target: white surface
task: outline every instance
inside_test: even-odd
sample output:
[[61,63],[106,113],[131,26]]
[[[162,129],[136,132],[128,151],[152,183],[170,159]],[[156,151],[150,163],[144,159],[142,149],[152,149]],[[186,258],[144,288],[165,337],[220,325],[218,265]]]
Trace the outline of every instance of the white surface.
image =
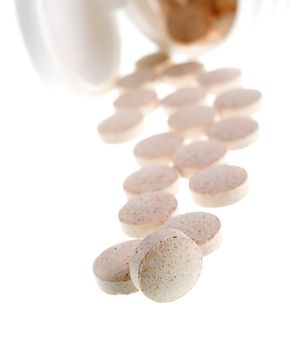
[[[165,349],[201,350],[290,349],[291,289],[290,277],[291,255],[290,198],[291,190],[290,151],[291,147],[290,128],[290,58],[285,47],[283,55],[279,48],[279,39],[264,55],[261,50],[253,51],[258,44],[242,53],[237,50],[237,61],[229,53],[226,58],[211,56],[206,60],[211,68],[220,65],[239,64],[245,73],[246,86],[264,89],[265,109],[256,116],[261,125],[261,135],[258,143],[244,150],[231,152],[230,159],[234,164],[245,166],[249,171],[251,182],[250,192],[246,199],[232,206],[210,211],[218,215],[222,221],[224,238],[222,246],[213,254],[205,258],[201,277],[193,290],[188,295],[174,303],[162,305],[151,302],[138,293],[127,297],[108,296],[98,289],[91,270],[94,259],[103,249],[125,239],[117,219],[117,213],[125,200],[121,181],[138,167],[130,151],[136,142],[118,146],[102,145],[96,133],[97,123],[112,111],[106,102],[93,97],[80,97],[63,89],[49,90],[41,82],[32,67],[16,25],[11,1],[2,1],[0,7],[1,66],[0,141],[0,273],[1,277],[0,298],[0,349],[58,350]],[[123,33],[125,38],[123,71],[128,70],[135,58],[151,50],[151,45],[123,22]],[[151,126],[155,123],[158,131],[166,129],[166,117],[160,112],[147,118],[147,135],[152,132]],[[181,211],[200,209],[193,204],[185,182],[179,197]]]

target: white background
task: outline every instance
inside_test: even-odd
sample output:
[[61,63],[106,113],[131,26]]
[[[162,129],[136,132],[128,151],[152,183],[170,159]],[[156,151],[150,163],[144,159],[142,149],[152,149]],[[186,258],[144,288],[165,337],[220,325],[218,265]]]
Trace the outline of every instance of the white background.
[[[122,190],[122,180],[138,167],[131,152],[136,140],[123,145],[113,146],[101,144],[96,131],[97,123],[111,113],[110,96],[105,98],[78,96],[64,88],[50,90],[42,83],[30,62],[18,29],[12,2],[2,0],[0,8],[0,89],[0,348],[4,350],[123,349],[197,349],[201,350],[290,349],[291,296],[290,271],[291,260],[290,197],[291,193],[290,154],[291,147],[290,126],[291,109],[290,102],[290,61],[285,48],[268,41],[265,52],[260,49],[261,42],[237,55],[237,61],[228,56],[223,61],[210,54],[205,60],[209,67],[238,62],[245,73],[245,85],[261,88],[264,94],[264,108],[256,117],[261,126],[261,136],[258,143],[244,150],[230,152],[229,162],[247,167],[251,181],[251,189],[247,198],[232,206],[212,211],[220,217],[223,227],[224,243],[220,249],[205,259],[201,277],[194,289],[183,298],[171,304],[156,304],[138,293],[128,296],[108,296],[98,289],[91,270],[93,260],[103,249],[126,238],[122,233],[117,217],[118,211],[126,200]],[[123,20],[122,33],[124,41],[122,70],[129,70],[137,57],[155,48]],[[166,130],[166,117],[160,110],[147,118],[144,136],[156,131]],[[178,197],[181,212],[200,209],[191,201],[186,182],[181,182],[182,189]],[[278,41],[284,44],[284,39],[278,34]]]

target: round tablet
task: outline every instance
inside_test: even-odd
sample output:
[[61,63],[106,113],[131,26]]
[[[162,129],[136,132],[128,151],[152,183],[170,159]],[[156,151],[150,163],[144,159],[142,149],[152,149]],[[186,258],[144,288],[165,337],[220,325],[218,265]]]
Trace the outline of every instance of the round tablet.
[[167,64],[169,60],[169,58],[167,54],[163,52],[158,52],[151,54],[144,57],[138,60],[136,63],[137,68],[151,68],[157,70],[159,70]]
[[248,175],[245,169],[235,166],[222,164],[220,165],[214,165],[193,175],[193,176],[190,180],[189,185],[192,192],[193,198],[196,203],[202,206],[209,207],[216,207],[225,206],[236,202],[242,199],[247,193],[248,187],[247,185]]
[[200,248],[202,252],[203,256],[208,255],[219,247],[221,243],[221,235],[220,231],[221,225],[220,221],[217,216],[210,213],[200,212],[192,212],[179,215],[169,219],[161,228],[169,228],[176,229],[182,232],[194,241]]
[[119,143],[127,141],[137,136],[141,132],[143,125],[143,115],[140,113],[132,111],[124,111],[122,112],[118,112],[112,116],[104,120],[98,125],[97,129],[100,136],[103,141],[107,143]]
[[171,162],[173,155],[178,148],[182,145],[183,139],[181,135],[171,132],[156,134],[141,141],[135,146],[134,150],[134,154],[137,160],[142,166],[146,165],[155,164],[167,164]]
[[197,75],[201,73],[203,71],[204,67],[201,63],[195,62],[185,62],[187,63],[182,63],[174,65],[171,66],[164,71],[164,78],[168,81],[173,83],[176,85],[182,84],[187,84],[194,81],[196,79]]
[[240,85],[241,84],[242,76],[241,70],[234,68],[222,68],[202,73],[198,78],[198,80],[203,87],[213,93],[221,93],[228,90]]
[[246,117],[236,117],[232,118],[228,118],[217,122],[209,126],[207,133],[210,138],[216,139],[226,143],[229,149],[237,149],[245,147],[255,142],[258,136],[259,128],[259,124],[254,120],[250,118]]
[[214,120],[216,116],[216,112],[213,108],[206,106],[195,106],[191,107],[185,107],[170,115],[168,122],[170,129],[180,134],[185,138],[194,139],[201,136],[205,133],[207,128]]
[[151,165],[143,168],[135,172],[128,177],[123,183],[123,187],[128,196],[132,196],[142,194],[147,192],[162,191],[174,194],[178,191],[178,183],[179,175],[178,171],[174,168],[166,165]]
[[122,89],[134,89],[139,88],[147,84],[153,83],[156,78],[156,74],[154,70],[152,69],[145,68],[137,71],[121,78],[117,81],[117,86]]
[[147,192],[131,199],[123,206],[119,212],[119,219],[126,234],[132,237],[138,238],[142,238],[155,231],[166,221],[173,215],[177,208],[177,201],[172,194],[161,192]]
[[194,106],[203,101],[206,97],[206,93],[204,89],[200,87],[186,87],[178,90],[165,97],[161,102],[164,107],[171,111],[172,110],[185,107]]
[[190,144],[181,146],[175,153],[173,157],[173,164],[180,172],[184,177],[190,177],[196,172],[200,170],[208,167],[220,161],[222,161],[226,154],[227,148],[225,144],[220,141],[214,140],[200,140],[202,141],[197,141]]
[[260,108],[261,104],[262,96],[260,92],[256,90],[250,89],[237,88],[226,92],[222,94],[217,97],[214,103],[215,107],[219,112],[222,116],[229,117],[233,116],[250,115],[256,112]]
[[132,280],[135,286],[147,297],[157,302],[171,302],[183,296],[193,288],[200,275],[202,264],[202,254],[200,249],[197,244],[182,232],[171,228],[166,228],[154,233],[145,238],[136,249],[136,252],[130,263],[130,271]]
[[129,294],[137,291],[131,280],[130,273],[129,264],[132,257],[135,253],[135,251],[141,240],[132,240],[117,244],[107,249],[97,257],[93,265],[93,272],[100,288],[105,292],[109,294]]
[[140,112],[148,113],[153,110],[156,106],[158,102],[158,98],[156,92],[152,90],[146,89],[136,89],[136,90],[125,93],[120,96],[115,100],[114,105],[116,109],[121,110],[129,110],[136,109],[142,111]]

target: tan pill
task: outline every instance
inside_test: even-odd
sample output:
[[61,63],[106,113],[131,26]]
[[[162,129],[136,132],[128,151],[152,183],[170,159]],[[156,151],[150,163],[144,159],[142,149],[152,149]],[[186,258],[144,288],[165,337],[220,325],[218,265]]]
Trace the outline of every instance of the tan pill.
[[219,247],[221,243],[221,225],[220,221],[217,216],[210,213],[202,212],[192,212],[179,215],[169,219],[161,228],[169,228],[176,229],[182,232],[194,241],[198,245],[202,252],[203,256],[208,255]]
[[201,63],[197,62],[185,62],[187,63],[182,63],[174,65],[171,66],[164,71],[164,76],[165,80],[176,85],[184,85],[189,83],[193,83],[199,74],[203,71],[204,67]]
[[216,116],[216,112],[213,108],[206,106],[194,106],[192,107],[187,107],[180,109],[176,112],[170,115],[168,122],[168,124],[171,130],[180,134],[185,138],[194,139],[199,137],[205,135],[207,127],[213,122]]
[[156,78],[156,72],[152,69],[144,68],[146,69],[141,69],[124,77],[120,78],[117,82],[117,86],[121,89],[133,89],[140,88],[146,85],[152,85],[154,81]]
[[257,140],[259,132],[259,124],[254,120],[250,118],[246,117],[235,117],[233,118],[229,118],[216,122],[209,126],[207,133],[210,138],[219,140],[223,142],[227,145],[229,149],[239,149],[247,146],[253,143]]
[[169,60],[169,56],[166,53],[162,52],[157,52],[152,54],[151,54],[144,57],[138,60],[136,63],[137,68],[142,69],[147,68],[151,68],[155,70],[155,71],[159,71],[167,64]]
[[136,247],[140,244],[140,240],[132,240],[124,242],[115,245],[107,249],[97,257],[93,265],[93,272],[100,288],[100,289],[109,294],[128,294],[138,291],[131,281],[129,265],[131,259],[135,254]]
[[225,12],[229,11],[231,12],[235,12],[237,8],[238,2],[237,0],[215,0],[214,2],[216,10],[220,12]]
[[261,105],[262,97],[261,93],[257,90],[249,89],[238,88],[226,92],[218,96],[215,101],[214,104],[215,107],[222,116],[227,117],[232,117],[244,115],[250,115],[258,111]]
[[202,264],[202,254],[197,244],[187,236],[180,231],[173,229],[163,229],[150,235],[145,238],[136,249],[136,252],[131,261],[130,266],[131,277],[134,284],[145,296],[157,302],[171,302],[183,296],[193,288],[200,275]]
[[126,193],[129,197],[142,194],[148,192],[162,191],[174,194],[177,192],[178,188],[179,173],[175,168],[165,165],[151,165],[143,168],[137,171],[132,174],[124,181],[123,186]]
[[138,110],[144,113],[144,114],[149,113],[156,107],[158,102],[158,98],[156,92],[152,90],[146,89],[137,89],[123,94],[116,99],[114,103],[115,108],[119,110]]
[[124,142],[136,137],[142,131],[143,125],[143,115],[140,113],[132,111],[121,111],[108,118],[104,120],[98,125],[97,129],[101,139],[107,143],[119,143]]
[[219,207],[228,205],[236,202],[242,199],[247,194],[248,188],[247,179],[248,181],[248,175],[245,169],[235,166],[222,164],[220,165],[214,165],[193,175],[189,183],[190,188],[194,201],[198,204],[205,207]]
[[213,93],[221,93],[234,88],[240,85],[242,80],[242,74],[240,70],[235,68],[222,68],[202,73],[198,78],[198,80],[203,87],[209,91]]
[[184,177],[191,177],[194,173],[210,166],[217,162],[221,162],[224,158],[227,152],[227,148],[225,144],[220,141],[214,140],[200,140],[202,141],[197,141],[190,144],[181,146],[175,153],[173,157],[173,164],[180,172]]
[[155,164],[167,164],[171,162],[173,155],[178,148],[182,145],[183,139],[181,135],[171,132],[167,132],[154,135],[145,139],[141,141],[135,146],[134,150],[134,154],[137,160],[141,166]]
[[164,107],[169,111],[171,112],[180,108],[189,107],[194,106],[204,101],[206,97],[206,93],[204,89],[200,87],[186,87],[178,90],[165,97],[161,102],[163,106]]
[[168,32],[171,38],[179,43],[188,44],[201,39],[206,36],[211,25],[212,19],[210,13],[206,11],[201,7],[194,4],[187,4],[183,6],[176,6],[176,8],[168,14],[166,23],[167,25]]
[[123,206],[119,212],[119,219],[122,225],[124,231],[129,237],[142,238],[155,231],[166,221],[173,215],[177,208],[177,201],[172,194],[162,192],[147,192],[131,199]]

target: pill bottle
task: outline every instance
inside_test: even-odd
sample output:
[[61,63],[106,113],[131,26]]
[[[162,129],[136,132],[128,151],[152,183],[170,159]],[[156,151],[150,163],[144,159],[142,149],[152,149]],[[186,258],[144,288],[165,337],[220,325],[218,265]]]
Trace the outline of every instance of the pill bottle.
[[[21,30],[31,57],[40,74],[48,80],[63,80],[72,88],[80,92],[91,93],[99,93],[109,87],[116,78],[119,70],[121,45],[117,17],[120,11],[125,11],[127,15],[140,30],[163,50],[167,52],[178,52],[187,54],[193,57],[216,50],[225,54],[226,50],[237,52],[246,46],[249,53],[251,49],[270,50],[271,44],[277,42],[277,28],[284,22],[283,17],[290,8],[290,0],[236,0],[236,8],[232,10],[231,17],[224,29],[212,32],[192,40],[188,38],[180,40],[175,31],[177,26],[174,19],[174,29],[169,28],[171,24],[163,3],[177,2],[182,4],[188,1],[206,2],[209,0],[25,0],[15,0]],[[178,19],[178,25],[183,20],[183,16]],[[223,0],[227,2],[234,2],[231,0]]]

